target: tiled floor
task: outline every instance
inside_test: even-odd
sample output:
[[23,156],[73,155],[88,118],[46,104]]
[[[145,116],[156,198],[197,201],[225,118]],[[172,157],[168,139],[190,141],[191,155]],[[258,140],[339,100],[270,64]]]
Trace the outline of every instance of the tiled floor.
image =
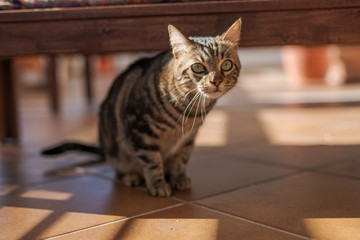
[[[210,115],[197,141],[197,147],[188,166],[192,180],[192,190],[175,193],[169,198],[155,198],[148,196],[143,187],[127,188],[117,182],[110,167],[106,165],[94,165],[86,167],[67,168],[74,164],[93,159],[91,155],[73,153],[50,159],[40,156],[39,152],[42,148],[66,139],[80,140],[84,142],[96,142],[96,107],[85,107],[79,95],[71,92],[72,87],[66,93],[62,113],[57,116],[50,113],[47,109],[44,93],[35,94],[21,93],[22,139],[20,146],[6,145],[0,146],[0,239],[8,240],[19,239],[97,239],[102,240],[133,239],[238,240],[273,240],[287,239],[351,240],[360,239],[360,105],[344,106],[322,106],[312,107],[281,105],[268,107],[251,104],[242,97],[240,89],[235,89]],[[105,91],[97,91],[97,101],[103,97]],[[69,84],[80,84],[75,81]]]

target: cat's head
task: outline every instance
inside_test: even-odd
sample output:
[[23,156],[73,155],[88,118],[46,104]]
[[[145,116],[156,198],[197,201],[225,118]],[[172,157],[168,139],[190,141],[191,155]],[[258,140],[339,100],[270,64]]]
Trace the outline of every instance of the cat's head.
[[185,37],[178,29],[169,24],[169,36],[174,58],[174,77],[179,83],[189,91],[195,88],[204,95],[213,99],[218,98],[235,86],[240,71],[241,65],[238,56],[238,44],[240,39],[241,23],[240,18],[222,35],[215,37]]

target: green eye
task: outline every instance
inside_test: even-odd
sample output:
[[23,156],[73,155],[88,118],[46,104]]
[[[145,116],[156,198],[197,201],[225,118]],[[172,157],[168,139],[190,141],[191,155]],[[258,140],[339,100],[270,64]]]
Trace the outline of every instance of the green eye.
[[226,60],[222,63],[221,68],[221,70],[224,71],[228,71],[232,68],[233,64],[230,60]]
[[191,68],[193,72],[198,74],[205,73],[206,71],[206,70],[205,66],[199,63],[196,63],[192,65]]

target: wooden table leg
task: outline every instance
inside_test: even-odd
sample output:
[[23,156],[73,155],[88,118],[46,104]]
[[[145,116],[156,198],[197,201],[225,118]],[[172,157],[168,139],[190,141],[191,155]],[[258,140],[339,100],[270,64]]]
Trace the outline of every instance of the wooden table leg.
[[19,136],[18,123],[18,112],[15,89],[15,80],[13,76],[12,66],[13,60],[11,59],[0,59],[0,141],[3,142],[9,140],[17,140]]
[[58,85],[58,82],[56,70],[56,57],[55,55],[51,55],[50,57],[49,55],[48,70],[48,90],[50,106],[52,111],[56,113],[58,112],[60,107],[59,100],[59,93],[60,89]]
[[87,103],[90,104],[92,103],[93,99],[93,81],[91,67],[91,59],[89,55],[85,55],[85,83],[86,95]]

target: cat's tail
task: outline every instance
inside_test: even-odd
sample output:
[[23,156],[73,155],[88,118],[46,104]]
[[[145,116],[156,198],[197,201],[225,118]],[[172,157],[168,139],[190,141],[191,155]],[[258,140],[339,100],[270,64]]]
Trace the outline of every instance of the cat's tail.
[[89,145],[87,145],[75,142],[67,142],[57,145],[44,149],[41,153],[43,155],[56,155],[69,151],[78,151],[91,153],[96,154],[102,156],[104,155],[103,151],[98,147]]
[[90,166],[104,163],[105,159],[103,151],[98,147],[75,142],[66,142],[47,148],[42,151],[41,154],[48,156],[58,155],[64,153],[68,151],[77,151],[91,153],[101,156],[95,160],[89,160],[71,165],[67,167],[59,168],[55,169],[45,172],[45,174],[50,176],[54,175],[65,174],[73,174],[82,173],[87,170],[85,168]]

